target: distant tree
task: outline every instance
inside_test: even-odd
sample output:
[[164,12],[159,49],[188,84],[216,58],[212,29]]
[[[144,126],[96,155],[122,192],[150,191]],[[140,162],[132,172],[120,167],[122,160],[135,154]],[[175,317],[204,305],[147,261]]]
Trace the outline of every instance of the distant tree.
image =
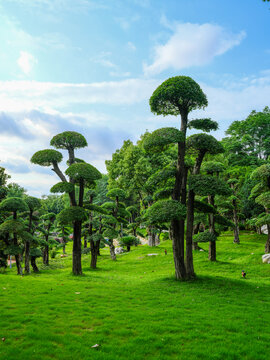
[[7,186],[7,197],[18,197],[22,198],[26,193],[26,189],[20,186],[19,184],[15,183],[9,183]]
[[132,246],[136,246],[140,243],[139,239],[131,235],[127,236],[123,236],[121,239],[120,237],[120,246],[126,246],[127,248],[128,253],[130,251],[130,247]]
[[16,197],[11,197],[4,200],[0,203],[0,211],[8,213],[12,213],[12,217],[10,220],[9,216],[0,226],[0,232],[4,238],[4,241],[7,247],[6,246],[5,252],[9,255],[15,255],[17,270],[17,275],[22,275],[22,269],[20,261],[20,255],[22,252],[22,246],[20,246],[19,239],[24,239],[27,235],[26,228],[22,220],[18,219],[18,213],[22,212],[27,211],[28,207],[26,203],[23,199]]
[[[96,168],[91,165],[86,163],[79,159],[75,158],[75,149],[86,147],[87,143],[83,135],[72,131],[66,131],[53,137],[50,143],[53,146],[58,149],[63,149],[68,151],[68,164],[69,166],[63,174],[58,165],[62,160],[63,156],[59,151],[50,149],[38,151],[32,156],[31,161],[42,166],[52,166],[52,170],[57,174],[61,181],[52,187],[51,191],[56,193],[63,192],[68,193],[70,201],[70,208],[65,209],[60,212],[57,217],[60,224],[65,225],[73,224],[73,275],[82,275],[81,258],[81,238],[82,222],[87,219],[87,214],[83,207],[84,193],[86,187],[93,184],[95,180],[101,179],[101,174]],[[75,184],[79,189],[79,193],[76,199]],[[69,178],[68,182],[65,175],[66,174]]]
[[256,225],[260,227],[263,225],[266,225],[268,234],[268,237],[265,246],[265,252],[270,254],[270,164],[266,164],[256,168],[250,177],[258,183],[253,187],[251,193],[251,197],[255,198],[255,200],[258,204],[262,205],[265,210],[265,213],[261,213],[258,217],[256,221]]

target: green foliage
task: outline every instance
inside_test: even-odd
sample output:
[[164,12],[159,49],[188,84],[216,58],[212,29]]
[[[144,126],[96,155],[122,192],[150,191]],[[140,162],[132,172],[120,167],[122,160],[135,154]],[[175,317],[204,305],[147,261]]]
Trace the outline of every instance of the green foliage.
[[7,220],[0,225],[0,232],[7,233],[18,234],[22,233],[25,229],[25,227],[24,223],[20,220],[10,219],[11,220]]
[[40,199],[36,198],[37,197],[28,196],[24,198],[24,200],[28,206],[31,211],[33,211],[39,209],[41,207],[41,203]]
[[16,197],[23,198],[25,195],[27,190],[19,185],[19,184],[12,182],[13,183],[9,183],[6,188],[7,192],[6,196],[9,197]]
[[107,194],[106,195],[108,198],[113,199],[119,198],[119,200],[126,198],[126,194],[125,191],[119,188],[114,188],[110,190],[109,190]]
[[74,184],[67,182],[60,182],[56,184],[49,190],[53,193],[72,193],[70,192],[74,191]]
[[218,130],[218,123],[214,121],[209,118],[204,118],[200,119],[197,119],[189,121],[188,126],[189,129],[193,128],[198,130],[202,130],[206,132],[214,131]]
[[169,127],[164,127],[166,128],[161,128],[154,131],[148,136],[144,139],[143,145],[146,151],[150,151],[153,149],[159,150],[163,148],[164,146],[177,143],[182,142],[185,140],[185,136],[182,132],[175,128]]
[[0,205],[0,210],[10,212],[20,212],[29,210],[29,209],[26,202],[22,199],[18,197],[11,197],[2,201]]
[[189,189],[194,191],[197,195],[205,196],[210,195],[231,195],[232,191],[231,190],[226,183],[219,179],[209,175],[204,175],[198,174],[200,175],[191,175],[188,180],[189,188]]
[[175,200],[159,200],[150,207],[148,208],[146,212],[145,217],[150,223],[155,224],[159,223],[159,224],[168,222],[174,219],[181,219],[185,218],[186,214],[186,207],[182,204],[179,202]]
[[63,157],[63,156],[59,151],[51,149],[44,149],[46,150],[41,150],[36,152],[32,157],[30,161],[35,164],[37,164],[43,166],[50,166],[54,164],[54,163],[58,163],[62,161]]
[[195,200],[194,203],[194,208],[196,212],[208,213],[212,213],[215,214],[216,212],[216,211],[215,207],[205,202],[197,200]]
[[187,148],[189,148],[197,150],[203,152],[207,152],[211,154],[216,154],[224,152],[224,149],[220,142],[216,140],[213,136],[206,134],[203,133],[199,134],[195,134],[190,136],[187,140],[186,144]]
[[82,134],[72,131],[65,131],[53,137],[50,143],[50,145],[56,147],[54,148],[63,149],[68,149],[66,150],[86,147],[88,145],[86,140]]
[[111,228],[107,228],[104,232],[103,234],[105,238],[112,239],[114,239],[118,237],[118,233],[115,229]]
[[270,191],[266,191],[268,192],[265,192],[261,194],[255,199],[256,203],[257,203],[265,207],[266,208],[270,209]]
[[185,76],[177,76],[168,79],[161,84],[153,93],[149,101],[151,110],[154,114],[161,115],[178,115],[182,111],[190,111],[206,107],[208,103],[207,99],[200,87],[194,80],[189,77]]
[[208,231],[204,231],[204,232],[199,233],[193,236],[193,242],[197,243],[200,242],[205,242],[216,241],[217,239],[216,235],[215,234]]
[[108,211],[103,207],[99,206],[95,204],[85,203],[84,206],[84,208],[88,210],[93,211],[100,214],[108,214]]
[[88,182],[92,182],[102,177],[101,173],[93,166],[89,164],[85,163],[75,163],[71,165],[66,169],[65,173],[76,181],[84,180]]
[[76,221],[83,221],[87,219],[87,214],[85,210],[81,207],[77,206],[72,206],[72,207],[62,210],[57,216],[57,221],[59,224],[63,224],[63,225],[72,223]]
[[123,237],[119,239],[120,246],[126,246],[128,247],[140,244],[140,240],[137,237],[133,236],[123,236]]
[[228,227],[233,227],[235,226],[234,223],[225,217],[219,214],[215,214],[214,217],[216,223],[223,226]]
[[30,251],[30,256],[37,257],[42,257],[42,251],[38,248],[31,248]]
[[266,214],[262,214],[259,216],[258,217],[255,221],[256,226],[260,227],[264,225],[269,224],[270,226],[270,214],[268,213]]
[[255,169],[251,175],[251,179],[253,180],[257,180],[266,182],[269,177],[270,179],[270,164],[265,164]]
[[225,169],[225,167],[223,163],[216,161],[206,161],[208,162],[204,162],[202,166],[202,171],[206,172],[207,174],[211,174],[223,172]]

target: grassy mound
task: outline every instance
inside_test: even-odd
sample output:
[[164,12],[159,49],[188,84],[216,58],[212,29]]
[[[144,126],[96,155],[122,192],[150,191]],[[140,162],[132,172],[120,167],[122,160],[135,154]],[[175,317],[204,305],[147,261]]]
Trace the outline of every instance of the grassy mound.
[[[83,255],[83,265],[84,277],[75,277],[71,275],[71,256],[61,259],[51,260],[51,266],[40,273],[22,277],[17,276],[14,268],[0,275],[0,302],[1,306],[0,347],[0,359],[16,360],[65,359],[100,359],[107,360],[130,359],[151,359],[155,360],[178,359],[251,359],[269,359],[270,314],[270,264],[262,264],[261,259],[264,248],[265,236],[261,235],[242,233],[240,245],[233,244],[232,234],[223,234],[217,243],[217,263],[212,263],[207,260],[207,252],[194,252],[195,270],[198,276],[196,281],[181,283],[174,280],[171,242],[167,241],[155,248],[144,246],[132,248],[131,252],[117,256],[117,262],[110,261],[108,249],[102,249],[102,255],[98,260],[98,270],[89,270],[89,255]],[[241,278],[241,270],[246,270],[247,276],[246,280]],[[96,349],[90,347],[96,344],[101,345]],[[202,244],[203,249],[207,249],[208,244]],[[158,256],[146,256],[155,252]],[[163,254],[166,247],[168,255]]]

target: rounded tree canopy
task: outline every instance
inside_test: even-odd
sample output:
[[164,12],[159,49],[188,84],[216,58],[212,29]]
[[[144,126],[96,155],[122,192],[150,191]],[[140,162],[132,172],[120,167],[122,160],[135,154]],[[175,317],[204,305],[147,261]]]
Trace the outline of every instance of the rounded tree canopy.
[[100,172],[93,166],[89,164],[85,163],[74,163],[68,167],[65,172],[65,173],[76,181],[84,180],[88,182],[92,182],[101,178],[102,176]]
[[132,205],[130,206],[129,206],[125,209],[128,211],[132,214],[140,213],[139,212],[139,210],[136,206]]
[[268,209],[270,209],[270,191],[263,193],[258,196],[255,200],[255,202],[263,206]]
[[270,164],[265,164],[257,168],[253,171],[251,175],[251,179],[256,180],[268,180],[266,179],[270,177]]
[[161,84],[153,93],[149,101],[151,110],[154,114],[161,115],[178,115],[181,111],[185,111],[189,112],[193,110],[203,108],[207,106],[208,102],[206,96],[203,92],[200,87],[192,78],[185,76],[177,76],[168,79]]
[[202,170],[206,172],[207,174],[211,174],[223,172],[225,170],[225,166],[221,162],[213,161],[206,161],[208,162],[204,162],[202,166]]
[[107,194],[106,193],[106,197],[110,198],[111,199],[115,199],[117,198],[122,199],[126,198],[126,194],[125,191],[119,188],[114,188],[110,190],[109,190]]
[[83,221],[87,219],[87,214],[85,210],[81,207],[77,206],[72,206],[72,207],[62,210],[57,216],[57,220],[59,224],[63,225],[72,223],[76,221]]
[[216,241],[217,239],[216,235],[213,233],[208,232],[210,231],[205,231],[200,233],[199,233],[193,236],[193,242],[205,242]]
[[33,211],[39,209],[41,207],[41,203],[40,199],[36,198],[37,197],[28,196],[24,199],[30,210]]
[[217,122],[212,120],[209,118],[203,118],[201,119],[196,119],[189,121],[188,126],[189,129],[193,128],[199,130],[206,131],[204,132],[216,131],[218,128],[218,124]]
[[186,214],[186,207],[182,204],[179,202],[175,200],[160,200],[155,203],[150,207],[147,210],[145,214],[145,218],[149,220],[149,222],[154,224],[156,223],[160,223],[169,222],[172,220],[177,219],[181,219],[185,218]]
[[65,131],[53,137],[50,143],[50,145],[56,147],[54,148],[63,149],[73,149],[86,147],[88,145],[86,140],[82,134],[72,131]]
[[49,212],[49,213],[42,215],[40,218],[44,220],[48,220],[52,221],[56,218],[56,214],[52,212]]
[[212,213],[215,214],[216,212],[216,211],[215,207],[209,204],[202,201],[196,200],[194,202],[194,207],[196,212],[208,213]]
[[213,195],[231,195],[232,191],[227,184],[223,181],[219,179],[209,175],[202,175],[198,174],[200,175],[190,175],[189,180],[189,189],[194,191],[196,195],[197,194],[202,196]]
[[166,128],[161,128],[154,131],[146,137],[143,143],[144,148],[148,151],[153,149],[154,147],[158,150],[163,147],[170,144],[173,144],[185,141],[185,137],[183,133],[179,130],[175,128],[171,127],[164,127]]
[[206,134],[202,133],[200,134],[195,134],[190,136],[187,140],[186,144],[188,148],[190,148],[203,152],[207,152],[211,154],[216,154],[224,152],[224,149],[220,142],[216,140],[213,136]]
[[108,211],[104,208],[95,204],[85,203],[84,204],[84,208],[86,208],[88,210],[96,212],[100,214],[108,214]]
[[263,215],[258,217],[258,219],[256,219],[256,223],[255,221],[256,226],[260,227],[261,226],[265,225],[270,224],[270,214],[265,214]]
[[101,205],[102,207],[103,208],[104,208],[109,211],[114,211],[116,209],[116,205],[115,202],[106,202]]
[[170,197],[173,191],[173,187],[174,188],[172,185],[168,185],[170,186],[167,186],[163,188],[158,190],[154,193],[153,197],[155,201],[163,199],[166,199]]
[[28,211],[29,209],[27,203],[22,199],[18,197],[11,197],[4,200],[0,203],[0,210],[1,210],[9,212],[19,212]]
[[97,194],[96,190],[92,189],[90,189],[86,192],[86,196],[91,197],[95,197]]
[[120,245],[123,246],[129,246],[136,245],[140,243],[139,239],[137,237],[130,235],[126,235],[128,236],[124,236],[118,240],[120,240]]
[[4,233],[12,233],[19,234],[23,232],[25,228],[25,225],[20,220],[10,219],[12,220],[7,220],[0,225],[0,231]]
[[49,190],[53,193],[72,193],[70,192],[74,191],[74,184],[67,182],[60,182],[56,184]]
[[117,238],[118,237],[118,233],[115,229],[111,228],[107,228],[104,232],[104,237],[111,239]]
[[41,150],[36,152],[32,157],[30,161],[35,164],[37,164],[43,166],[49,166],[55,164],[53,163],[58,163],[62,161],[63,157],[63,156],[59,151],[51,149],[44,149],[46,150]]
[[235,226],[233,222],[223,216],[219,214],[215,214],[217,215],[214,215],[215,222],[220,225],[222,225],[228,227],[228,226],[233,227]]
[[267,192],[269,189],[265,183],[266,182],[261,182],[263,183],[258,183],[253,187],[251,191],[250,198],[254,198],[258,196],[264,192]]

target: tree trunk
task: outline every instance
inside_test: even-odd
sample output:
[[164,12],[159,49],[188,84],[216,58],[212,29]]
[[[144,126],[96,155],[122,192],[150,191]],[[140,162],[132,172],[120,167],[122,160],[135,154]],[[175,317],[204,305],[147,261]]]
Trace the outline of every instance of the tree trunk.
[[113,243],[113,240],[109,239],[109,245],[111,258],[114,262],[116,260],[115,247]]
[[[210,241],[209,244],[209,250],[208,259],[211,261],[216,261],[216,241]],[[214,218],[214,214],[209,214],[208,219],[209,217],[209,232],[211,233],[215,233],[215,227]],[[208,203],[213,206],[214,206],[214,197],[213,195],[209,195],[208,198]]]
[[180,236],[180,221],[178,220],[172,220],[171,223],[170,233],[171,233],[173,252],[175,268],[175,275],[177,280],[185,280],[187,275],[184,260],[181,243],[182,239]]
[[[193,235],[198,234],[200,227],[200,223],[199,223],[195,225],[193,229]],[[199,247],[197,242],[192,242],[192,246],[193,250],[197,250],[196,251],[200,249],[200,247]]]
[[35,256],[31,256],[31,265],[33,269],[33,270],[35,273],[39,272],[39,270],[36,264],[36,257]]
[[66,243],[64,239],[63,246],[63,254],[66,254]]
[[22,269],[20,261],[20,255],[18,254],[19,255],[15,255],[16,264],[17,268],[17,275],[22,275]]
[[82,222],[80,221],[76,221],[74,222],[73,231],[73,274],[76,275],[82,275],[81,256],[81,230]]
[[25,274],[30,274],[30,242],[28,241],[26,241],[25,246],[25,268],[24,270]]
[[[186,265],[187,275],[190,279],[191,278],[195,277],[193,262],[193,255],[192,250],[193,244],[192,240],[193,236],[194,211],[194,208],[195,194],[193,190],[189,190],[188,196],[187,211],[187,216],[186,243]],[[193,174],[196,175],[200,173],[200,170],[201,166],[205,153],[205,151],[200,151],[196,160],[196,162],[193,170]],[[187,174],[186,177],[187,179]]]
[[156,246],[156,240],[155,242],[156,237],[154,233],[153,233],[151,229],[150,228],[150,233],[148,237],[148,244],[151,248],[152,247]]
[[93,241],[94,240],[90,240],[91,256],[91,261],[90,266],[92,269],[96,269],[97,260],[99,244],[98,243]]
[[195,194],[191,189],[188,194],[187,213],[187,219],[186,240],[186,267],[187,275],[190,279],[191,278],[195,277],[193,262],[192,243],[193,230],[194,214],[194,206]]
[[238,218],[237,207],[236,200],[233,200],[233,221],[235,225],[234,230],[234,243],[240,244],[238,243],[240,243],[239,234],[239,223]]
[[265,253],[270,253],[270,226],[268,223],[267,225],[267,229],[268,233],[267,240],[265,246]]
[[84,248],[87,248],[87,237],[85,235],[84,240]]

